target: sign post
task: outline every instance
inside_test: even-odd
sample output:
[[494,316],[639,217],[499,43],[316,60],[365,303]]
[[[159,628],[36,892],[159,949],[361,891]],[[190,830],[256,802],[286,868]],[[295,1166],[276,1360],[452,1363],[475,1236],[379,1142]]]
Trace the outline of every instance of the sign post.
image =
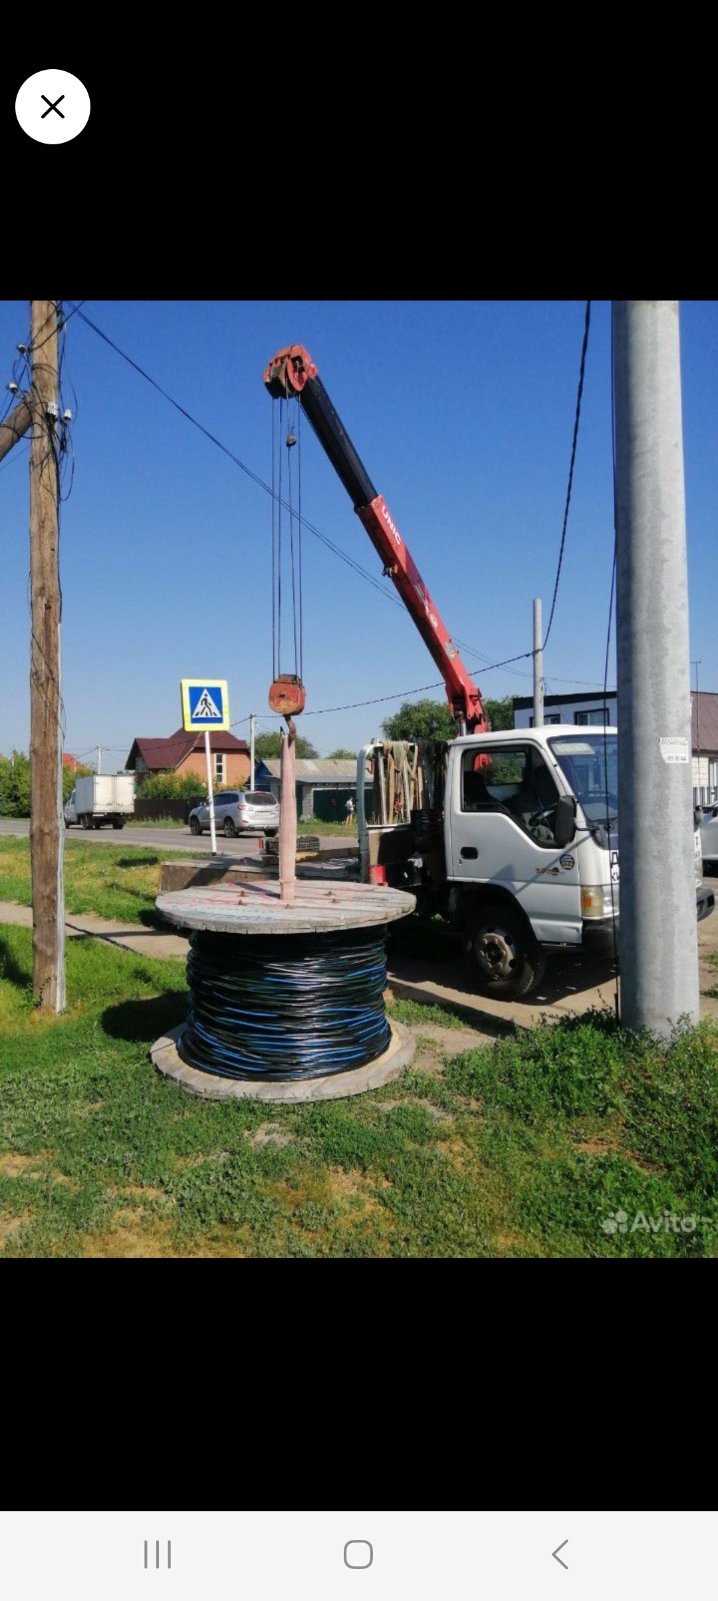
[[217,855],[215,820],[214,795],[211,766],[210,730],[228,731],[229,727],[229,705],[227,680],[183,679],[181,685],[182,717],[185,731],[204,730],[211,845],[212,856]]
[[214,798],[211,765],[210,742],[209,730],[205,729],[204,735],[206,762],[210,826],[211,852],[212,856],[217,855]]

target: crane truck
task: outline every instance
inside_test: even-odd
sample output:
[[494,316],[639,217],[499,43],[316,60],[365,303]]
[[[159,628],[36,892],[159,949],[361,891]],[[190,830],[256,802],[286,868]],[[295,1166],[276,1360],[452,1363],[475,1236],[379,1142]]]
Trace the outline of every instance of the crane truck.
[[[412,889],[421,909],[444,914],[462,933],[475,959],[477,988],[504,999],[529,994],[541,980],[550,953],[616,957],[618,925],[619,878],[616,728],[561,725],[491,732],[480,694],[414,562],[383,496],[376,491],[304,347],[294,344],[279,351],[265,369],[264,383],[272,398],[296,397],[341,481],[382,562],[442,674],[458,735],[453,741],[372,741],[357,754],[357,799],[361,877],[367,881]],[[706,917],[714,910],[715,892],[702,884],[700,835],[695,832],[697,917]],[[372,778],[374,803],[370,822],[365,805],[366,771]]]

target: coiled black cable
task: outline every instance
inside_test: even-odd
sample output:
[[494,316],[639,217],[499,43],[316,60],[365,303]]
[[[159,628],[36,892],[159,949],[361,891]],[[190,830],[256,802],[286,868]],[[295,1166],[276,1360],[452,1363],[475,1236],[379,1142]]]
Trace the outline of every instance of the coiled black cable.
[[383,998],[386,981],[386,925],[310,935],[238,936],[200,931],[191,932],[187,971],[190,999],[187,1024],[178,1043],[178,1052],[186,1063],[206,1072],[237,1079],[294,1080],[315,1078],[354,1069],[374,1060],[386,1049],[391,1038]]

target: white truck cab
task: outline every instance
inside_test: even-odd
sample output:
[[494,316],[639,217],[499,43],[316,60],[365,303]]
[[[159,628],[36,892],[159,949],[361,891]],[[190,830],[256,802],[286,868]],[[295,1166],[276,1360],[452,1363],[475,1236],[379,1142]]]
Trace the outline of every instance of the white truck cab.
[[[574,950],[611,959],[616,955],[619,901],[617,770],[617,731],[613,728],[548,725],[539,728],[462,736],[445,746],[443,795],[436,744],[407,745],[403,762],[401,747],[376,741],[359,755],[373,765],[376,823],[369,824],[363,814],[364,780],[358,781],[361,875],[375,881],[431,888],[433,910],[442,909],[464,932],[478,964],[480,984],[496,995],[526,995],[540,981],[550,952]],[[699,919],[714,910],[714,893],[701,885],[699,842],[697,868],[697,912]],[[438,826],[443,812],[443,850]],[[423,784],[419,780],[422,764],[427,771]]]

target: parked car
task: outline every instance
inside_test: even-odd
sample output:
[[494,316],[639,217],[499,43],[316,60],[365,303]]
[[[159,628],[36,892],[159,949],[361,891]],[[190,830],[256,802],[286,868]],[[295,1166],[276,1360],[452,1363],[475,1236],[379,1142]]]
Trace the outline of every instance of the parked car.
[[[268,793],[258,791],[234,792],[228,791],[217,794],[214,801],[216,830],[231,838],[242,832],[259,831],[271,837],[277,834],[279,826],[279,805],[275,797]],[[192,834],[197,835],[210,828],[210,816],[208,799],[189,813],[189,826]]]
[[708,871],[715,872],[718,868],[718,811],[713,810],[709,817],[707,808],[700,829],[701,850],[704,872]]

